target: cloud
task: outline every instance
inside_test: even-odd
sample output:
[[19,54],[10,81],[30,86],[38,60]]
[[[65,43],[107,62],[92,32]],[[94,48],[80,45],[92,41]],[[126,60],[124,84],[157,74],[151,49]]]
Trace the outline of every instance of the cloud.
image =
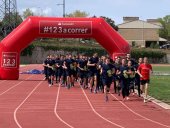
[[42,9],[42,14],[44,14],[46,16],[52,15],[52,8],[47,7],[47,9],[46,7],[43,11]]
[[[51,16],[52,14],[52,8],[46,7],[47,8],[36,7],[33,7],[29,8],[34,14],[35,15],[41,16],[39,15],[46,16]],[[23,9],[19,9],[19,13],[22,15],[23,13],[27,8],[21,8]]]

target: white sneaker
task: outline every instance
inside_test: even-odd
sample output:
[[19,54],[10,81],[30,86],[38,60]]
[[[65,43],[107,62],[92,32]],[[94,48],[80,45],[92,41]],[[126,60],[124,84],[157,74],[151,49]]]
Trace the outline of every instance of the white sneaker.
[[53,86],[51,85],[53,84],[49,84],[49,87]]
[[126,96],[126,100],[129,100],[131,98],[127,97]]
[[144,98],[144,103],[147,103],[147,99]]

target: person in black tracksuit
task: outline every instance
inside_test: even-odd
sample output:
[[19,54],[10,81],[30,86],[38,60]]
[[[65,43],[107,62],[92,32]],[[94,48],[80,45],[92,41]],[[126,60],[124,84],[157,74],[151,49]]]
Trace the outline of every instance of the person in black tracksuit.
[[127,72],[126,59],[122,59],[122,63],[118,70],[118,71],[117,75],[118,74],[120,78],[120,83],[122,91],[123,100],[125,100],[126,97],[128,101],[129,97],[129,88],[128,83],[125,72]]
[[114,67],[110,62],[110,58],[106,58],[104,62],[101,66],[102,81],[102,82],[104,86],[105,101],[108,101],[108,93],[110,89],[111,83],[112,85],[113,75],[113,71],[115,70]]
[[113,75],[114,89],[114,93],[115,93],[119,94],[117,95],[120,96],[120,89],[121,91],[120,82],[120,77],[118,73],[117,75],[118,71],[118,70],[121,65],[120,61],[120,57],[116,57],[115,60],[115,61],[114,65],[116,70],[114,75]]
[[58,64],[58,76],[59,82],[62,86],[63,84],[63,79],[64,81],[63,77],[64,79],[63,74],[63,66],[62,68],[64,61],[64,56],[60,56],[60,58]]
[[48,81],[49,87],[53,85],[53,81],[55,73],[54,69],[55,67],[55,61],[52,55],[50,55],[49,60],[47,62],[48,70],[47,68],[48,72]]
[[127,79],[126,77],[129,88],[129,92],[131,92],[131,89],[133,91],[133,95],[134,95],[134,91],[135,81],[135,70],[133,66],[132,67],[132,62],[133,61],[129,60],[127,66],[127,71],[125,72],[127,77]]
[[70,54],[68,55],[67,55],[66,59],[64,64],[65,64],[66,69],[67,83],[67,88],[70,89],[70,88],[74,83],[74,78],[73,80],[74,76],[73,78],[74,71],[73,73],[74,67],[74,60],[72,59],[72,55]]
[[85,60],[85,57],[81,55],[80,56],[80,57],[78,61],[78,70],[79,68],[78,72],[79,70],[80,84],[81,86],[86,89],[87,87],[87,83],[86,85],[87,81],[87,60]]
[[94,93],[97,93],[97,75],[98,71],[97,73],[98,60],[99,61],[97,53],[95,53],[94,52],[93,57],[91,57],[88,61],[87,65],[89,70],[89,75],[90,81],[89,85],[90,84],[89,88],[90,86],[90,91],[93,92],[93,84],[94,86]]
[[143,58],[139,58],[138,60],[138,64],[137,64],[134,66],[136,74],[135,75],[135,86],[137,86],[138,91],[138,95],[140,98],[141,94],[140,81],[140,76],[137,72],[137,70],[139,66],[143,61]]
[[48,68],[47,63],[48,65],[49,56],[46,56],[48,57],[44,60],[43,64],[45,77],[44,79],[47,80],[48,78]]
[[59,81],[59,66],[60,58],[57,56],[56,55],[55,62],[55,67],[56,69],[55,71],[56,83],[60,82]]

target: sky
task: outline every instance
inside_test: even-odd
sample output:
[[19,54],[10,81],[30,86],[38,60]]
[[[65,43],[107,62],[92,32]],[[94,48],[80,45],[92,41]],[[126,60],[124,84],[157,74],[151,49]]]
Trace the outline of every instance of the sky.
[[[90,15],[88,16],[94,16],[94,15],[98,17],[101,16],[105,16],[110,18],[115,21],[115,24],[121,24],[123,21],[123,17],[128,16],[136,16],[140,18],[140,20],[162,18],[167,15],[170,15],[170,0],[65,0],[65,10],[67,14],[74,12],[76,10],[84,11]],[[56,5],[58,4],[62,4],[64,0],[17,0],[17,4],[18,10],[21,15],[26,8],[30,8],[33,12],[40,15],[49,16],[53,16],[62,17],[63,13],[63,6],[61,5]]]

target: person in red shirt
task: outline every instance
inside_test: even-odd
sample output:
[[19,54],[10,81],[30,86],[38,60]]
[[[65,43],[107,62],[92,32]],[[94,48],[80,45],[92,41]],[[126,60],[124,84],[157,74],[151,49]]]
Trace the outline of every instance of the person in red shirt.
[[140,64],[138,68],[137,73],[139,74],[141,82],[141,88],[142,92],[144,92],[145,93],[144,98],[144,102],[146,103],[147,102],[148,90],[148,86],[150,82],[150,73],[153,72],[152,67],[148,62],[148,58],[146,57],[144,57],[144,63]]

